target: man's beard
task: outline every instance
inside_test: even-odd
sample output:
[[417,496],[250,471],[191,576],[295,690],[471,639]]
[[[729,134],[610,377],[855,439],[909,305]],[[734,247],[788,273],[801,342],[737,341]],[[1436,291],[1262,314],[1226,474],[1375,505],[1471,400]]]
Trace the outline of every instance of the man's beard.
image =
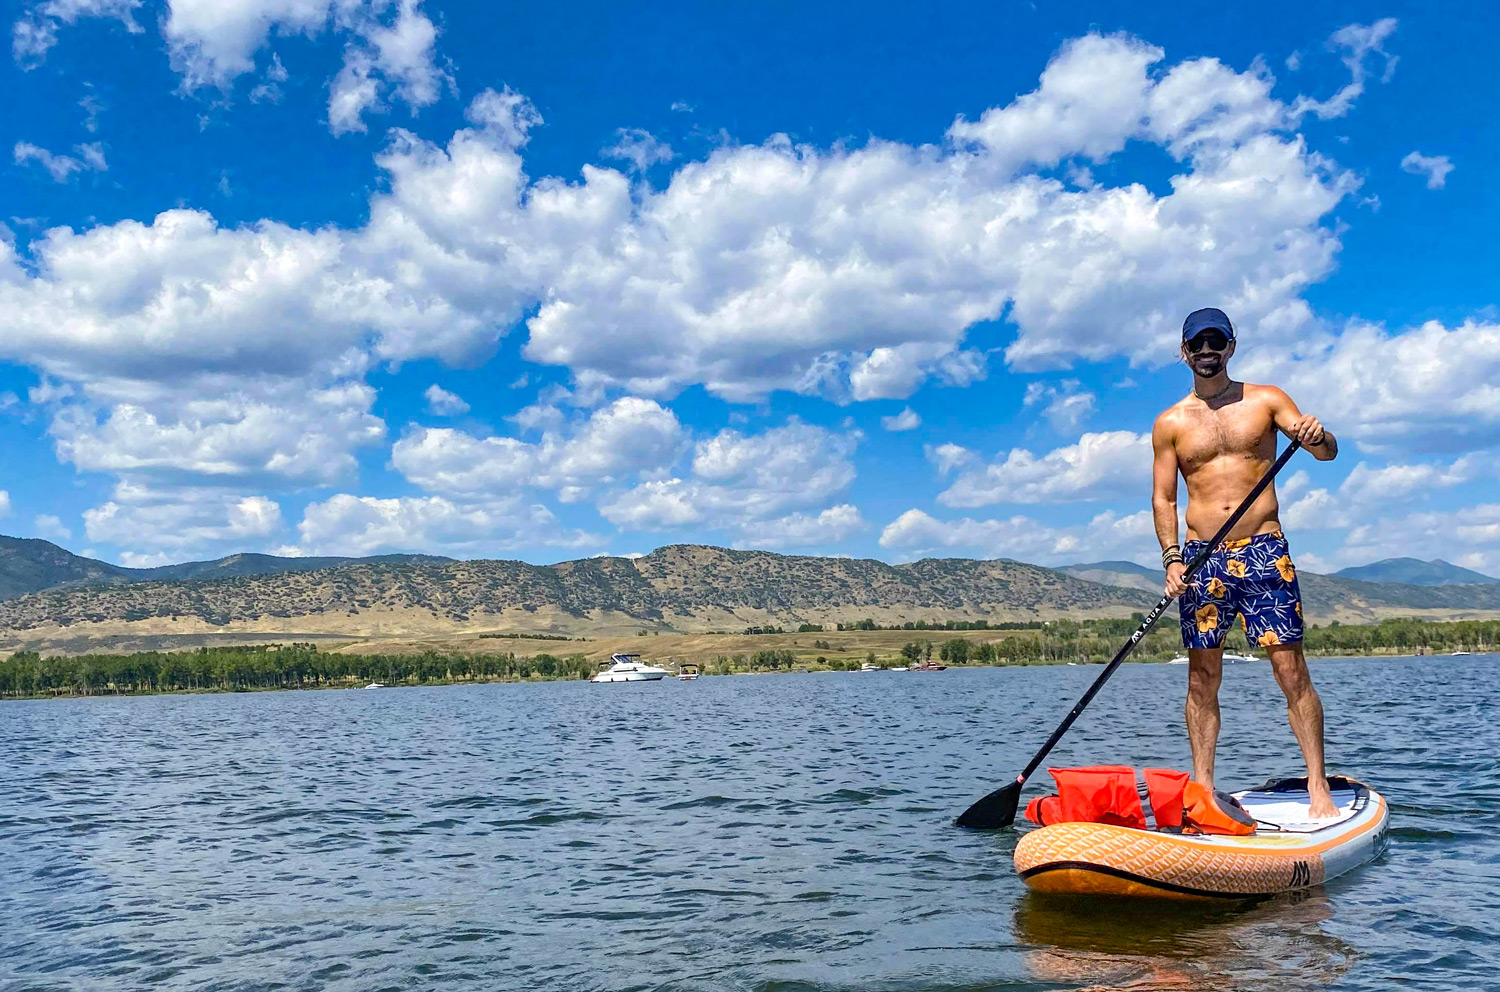
[[1223,358],[1216,356],[1191,365],[1196,376],[1207,379],[1215,377],[1224,370],[1225,364]]

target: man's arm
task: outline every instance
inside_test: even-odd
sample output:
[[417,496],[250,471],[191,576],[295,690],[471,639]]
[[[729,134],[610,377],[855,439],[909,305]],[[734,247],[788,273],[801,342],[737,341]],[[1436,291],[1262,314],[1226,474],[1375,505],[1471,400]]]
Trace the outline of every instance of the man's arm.
[[1275,426],[1289,438],[1296,438],[1307,451],[1320,461],[1331,461],[1337,456],[1338,448],[1336,439],[1332,432],[1326,430],[1318,419],[1310,415],[1304,415],[1287,394],[1277,387],[1263,387],[1270,398]]
[[[1157,418],[1152,430],[1153,466],[1152,510],[1156,533],[1163,551],[1178,544],[1178,518],[1177,503],[1179,466],[1175,450],[1173,431],[1164,423],[1166,416]],[[1182,581],[1185,566],[1179,561],[1166,567],[1165,593],[1169,596],[1179,596],[1187,588]]]

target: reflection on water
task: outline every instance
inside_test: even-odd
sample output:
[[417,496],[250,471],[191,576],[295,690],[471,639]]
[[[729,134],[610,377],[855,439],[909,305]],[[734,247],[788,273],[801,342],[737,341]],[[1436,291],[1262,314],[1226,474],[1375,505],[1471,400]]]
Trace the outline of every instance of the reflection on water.
[[1015,928],[1019,940],[1036,947],[1026,960],[1033,976],[1042,981],[1098,989],[1278,990],[1299,987],[1327,988],[1346,972],[1358,953],[1340,938],[1323,931],[1322,924],[1334,915],[1328,895],[1315,891],[1226,906],[1102,899],[1089,901],[1028,893],[1016,903]]
[[[1500,658],[1338,660],[1313,663],[1327,711],[1330,768],[1367,779],[1392,801],[1391,847],[1381,859],[1304,897],[1222,908],[1143,903],[1081,905],[1029,896],[1010,865],[1017,835],[958,831],[951,817],[1022,765],[1098,670],[1089,668],[953,669],[936,674],[812,675],[593,686],[582,683],[0,703],[0,851],[0,990],[188,989],[365,992],[372,989],[929,990],[1033,989],[1386,990],[1395,977],[1438,989],[1491,989],[1500,964],[1500,799]],[[1112,761],[1186,767],[1181,668],[1125,665],[1053,755],[1058,766]],[[1248,786],[1297,769],[1283,702],[1265,665],[1226,669],[1220,778]]]

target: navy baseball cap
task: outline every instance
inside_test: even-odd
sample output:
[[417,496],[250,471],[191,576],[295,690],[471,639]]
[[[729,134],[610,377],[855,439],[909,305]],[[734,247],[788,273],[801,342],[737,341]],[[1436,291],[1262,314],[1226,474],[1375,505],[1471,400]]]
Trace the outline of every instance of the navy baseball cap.
[[1190,341],[1204,331],[1210,329],[1221,330],[1231,342],[1235,339],[1235,333],[1229,318],[1222,310],[1215,308],[1201,308],[1189,314],[1183,323],[1182,338],[1184,342]]

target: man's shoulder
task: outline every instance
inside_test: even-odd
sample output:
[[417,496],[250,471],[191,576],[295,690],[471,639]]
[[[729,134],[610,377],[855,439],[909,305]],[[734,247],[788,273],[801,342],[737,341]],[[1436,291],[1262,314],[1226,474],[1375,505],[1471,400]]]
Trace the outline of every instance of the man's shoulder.
[[1171,423],[1181,418],[1194,398],[1192,394],[1188,394],[1165,409],[1156,417],[1156,424],[1162,424]]
[[1151,430],[1154,445],[1174,445],[1185,420],[1184,412],[1190,397],[1186,397],[1162,411],[1155,419]]
[[1245,399],[1250,400],[1271,403],[1275,403],[1289,398],[1287,394],[1281,387],[1273,385],[1242,382]]

